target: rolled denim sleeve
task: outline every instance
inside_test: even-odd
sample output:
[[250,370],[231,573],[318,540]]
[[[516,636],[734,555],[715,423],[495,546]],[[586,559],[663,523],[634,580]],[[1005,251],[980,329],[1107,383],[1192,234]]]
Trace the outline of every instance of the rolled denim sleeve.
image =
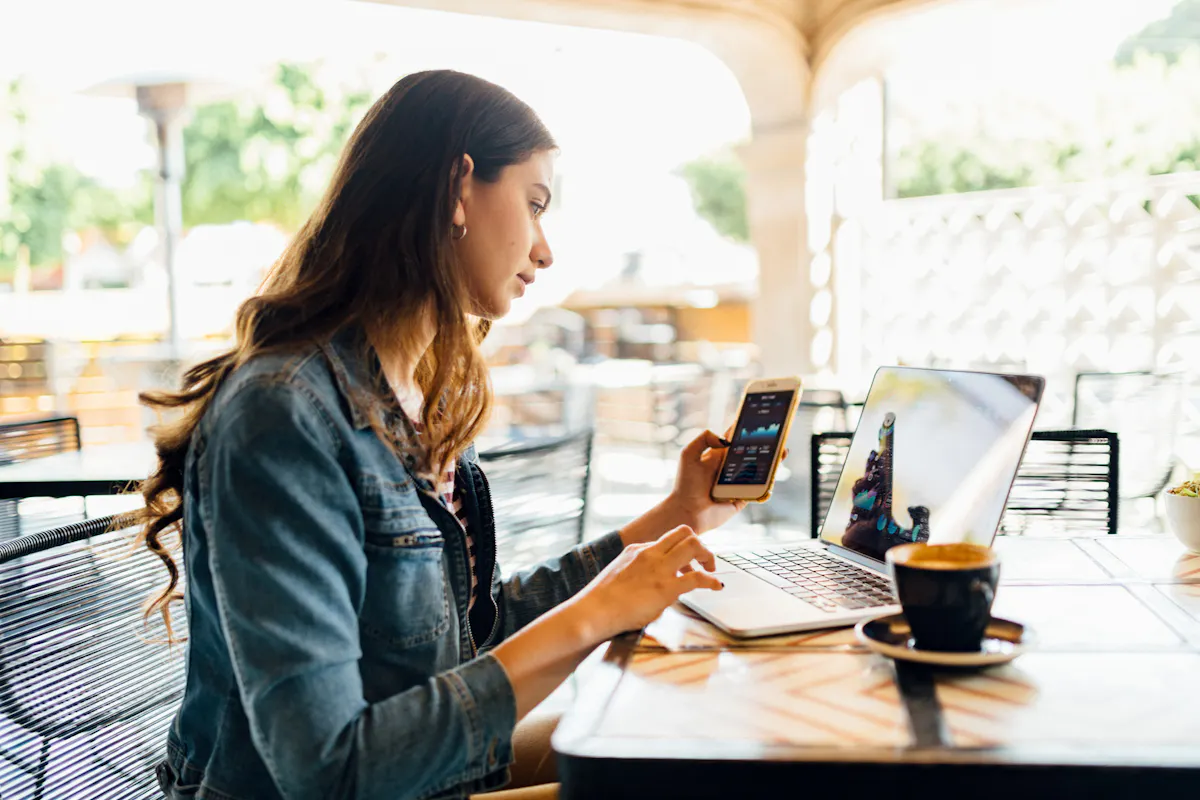
[[501,633],[505,638],[523,628],[542,614],[578,593],[621,553],[624,546],[619,533],[614,531],[597,539],[574,548],[561,557],[549,560],[512,576],[500,584]]
[[292,800],[415,798],[431,795],[497,770],[497,754],[506,755],[517,715],[512,685],[499,661],[486,655],[379,702],[366,703],[358,663],[361,656],[358,614],[363,602],[367,570],[362,515],[353,484],[339,462],[340,436],[332,418],[302,385],[275,380],[242,385],[220,409],[200,461],[201,509],[210,538],[208,552],[222,630],[230,651],[239,692],[254,743],[284,798]]

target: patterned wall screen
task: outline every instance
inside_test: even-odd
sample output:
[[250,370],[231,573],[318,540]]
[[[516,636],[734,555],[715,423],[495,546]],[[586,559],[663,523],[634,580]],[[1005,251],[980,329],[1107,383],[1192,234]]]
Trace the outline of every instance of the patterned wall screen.
[[[866,244],[860,270],[862,360],[866,363],[902,363],[1027,370],[1044,374],[1051,379],[1042,425],[1068,422],[1075,372],[1147,370],[1194,373],[1200,365],[1200,173],[1151,177],[1135,182],[1115,182],[997,191],[884,202],[864,222]],[[1193,386],[1184,405],[1182,427],[1187,431],[1200,430],[1200,410]]]

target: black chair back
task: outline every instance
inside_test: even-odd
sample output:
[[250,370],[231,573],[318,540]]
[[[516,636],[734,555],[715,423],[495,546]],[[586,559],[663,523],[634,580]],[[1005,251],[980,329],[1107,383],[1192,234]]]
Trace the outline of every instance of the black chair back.
[[519,442],[479,453],[479,460],[488,480],[495,514],[499,568],[507,575],[561,553],[584,540],[593,433],[590,429],[572,435],[527,443]]
[[1001,533],[1113,534],[1118,531],[1120,446],[1117,433],[1101,430],[1047,430],[1034,432],[1024,455],[1010,494],[1000,528]]
[[0,464],[13,463],[65,452],[78,451],[81,447],[80,429],[78,419],[74,417],[58,417],[0,424]]
[[[0,466],[81,449],[80,425],[76,417],[56,417],[0,424]],[[20,500],[8,499],[0,501],[0,541],[8,540],[31,530],[38,530],[83,519],[84,513],[80,500],[58,498],[41,502],[31,515],[28,507],[21,509]]]
[[[1100,430],[1035,430],[1018,470],[998,531],[1007,534],[1041,533],[1116,534],[1119,503],[1119,441],[1116,433]],[[818,536],[833,499],[853,436],[849,431],[813,434],[810,453],[812,512],[810,529],[814,538]]]
[[821,527],[831,505],[843,467],[847,458],[853,436],[852,432],[838,431],[827,431],[813,434],[811,438],[810,463],[810,532],[813,539],[820,535]]
[[[124,524],[121,517],[108,516],[33,534],[0,544],[0,796],[25,798],[62,797],[145,798],[160,797],[153,766],[163,757],[166,733],[182,697],[184,682],[184,647],[165,644],[165,630],[156,615],[144,626],[142,616],[145,600],[165,584],[166,571],[161,562],[144,548],[133,548],[137,529]],[[182,613],[174,615],[175,635],[186,636],[186,620]]]

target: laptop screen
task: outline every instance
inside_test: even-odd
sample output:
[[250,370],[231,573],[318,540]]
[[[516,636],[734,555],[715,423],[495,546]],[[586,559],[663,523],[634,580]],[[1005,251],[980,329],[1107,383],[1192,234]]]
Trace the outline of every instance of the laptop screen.
[[1041,377],[887,367],[876,372],[831,504],[822,527],[822,540],[880,561],[890,547],[914,541],[937,543],[968,542],[990,547],[1033,425],[1044,383]]

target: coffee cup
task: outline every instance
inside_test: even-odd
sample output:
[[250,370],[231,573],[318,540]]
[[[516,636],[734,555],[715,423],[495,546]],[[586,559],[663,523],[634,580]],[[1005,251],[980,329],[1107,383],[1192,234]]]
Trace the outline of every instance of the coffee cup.
[[897,597],[918,648],[945,652],[969,652],[979,650],[989,621],[999,576],[999,559],[989,548],[967,543],[944,544],[909,543],[887,550],[886,559],[890,567]]

